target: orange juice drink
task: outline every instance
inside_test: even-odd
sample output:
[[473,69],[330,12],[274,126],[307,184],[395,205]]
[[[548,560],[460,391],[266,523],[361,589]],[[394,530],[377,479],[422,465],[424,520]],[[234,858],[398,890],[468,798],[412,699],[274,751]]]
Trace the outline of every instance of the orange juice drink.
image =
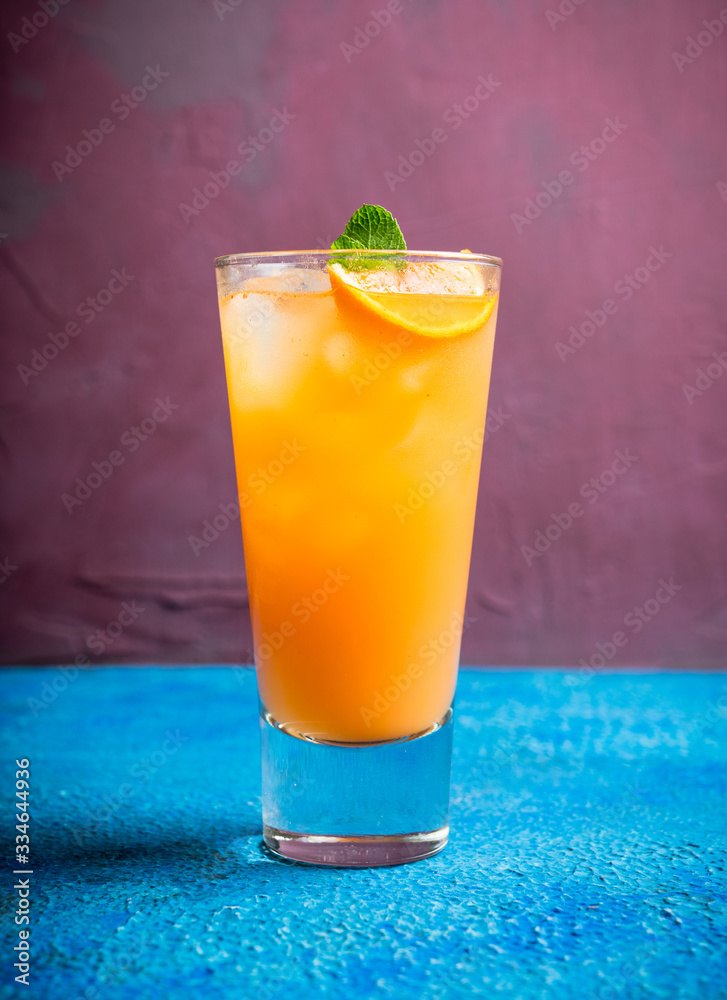
[[218,266],[220,308],[260,700],[271,723],[294,737],[337,744],[374,744],[426,733],[446,716],[454,696],[465,601],[496,320],[500,261],[472,254],[333,253],[222,258]]

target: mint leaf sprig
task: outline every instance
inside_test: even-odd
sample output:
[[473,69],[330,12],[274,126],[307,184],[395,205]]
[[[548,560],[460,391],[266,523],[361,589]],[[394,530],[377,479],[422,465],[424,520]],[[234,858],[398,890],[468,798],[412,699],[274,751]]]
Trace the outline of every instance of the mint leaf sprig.
[[407,246],[397,220],[385,209],[379,205],[364,204],[354,214],[347,223],[343,234],[332,243],[331,249],[375,249],[406,250]]
[[[332,250],[406,250],[407,246],[397,221],[390,212],[378,205],[364,204],[355,212],[346,225],[344,232],[331,245]],[[356,270],[396,266],[400,266],[404,263],[397,257],[353,255],[342,255],[331,259],[340,263],[349,270]]]

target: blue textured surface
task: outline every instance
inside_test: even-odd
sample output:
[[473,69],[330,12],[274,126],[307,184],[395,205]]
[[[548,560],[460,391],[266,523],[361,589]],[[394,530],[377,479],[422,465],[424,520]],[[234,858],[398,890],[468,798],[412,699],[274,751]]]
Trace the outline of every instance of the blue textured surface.
[[[253,674],[225,669],[123,669],[84,671],[34,717],[27,704],[61,676],[58,670],[13,669],[0,676],[4,697],[2,802],[8,817],[15,757],[32,760],[32,986],[13,988],[9,970],[14,928],[4,946],[1,997],[92,998],[96,1000],[277,997],[388,998],[396,1000],[503,995],[512,998],[715,998],[727,996],[726,788],[727,680],[724,675],[605,675],[586,678],[561,672],[462,672],[458,690],[453,777],[452,840],[441,856],[406,867],[357,871],[306,868],[270,859],[260,849],[258,735]],[[4,820],[3,837],[14,833]]]

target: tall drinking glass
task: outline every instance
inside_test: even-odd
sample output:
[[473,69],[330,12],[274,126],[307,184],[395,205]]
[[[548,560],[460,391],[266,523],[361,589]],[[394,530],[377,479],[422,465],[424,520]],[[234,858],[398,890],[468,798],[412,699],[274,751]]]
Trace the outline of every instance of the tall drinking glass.
[[216,270],[260,702],[264,840],[271,850],[289,859],[322,865],[369,866],[411,862],[436,853],[447,843],[453,700],[459,657],[499,291],[501,260],[476,254],[398,252],[369,250],[243,254],[217,258]]

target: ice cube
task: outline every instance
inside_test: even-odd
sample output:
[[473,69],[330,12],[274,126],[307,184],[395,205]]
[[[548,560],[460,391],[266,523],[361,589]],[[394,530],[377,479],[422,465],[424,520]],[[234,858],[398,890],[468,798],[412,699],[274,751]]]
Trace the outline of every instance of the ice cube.
[[290,345],[286,317],[273,295],[263,292],[240,292],[220,304],[221,322],[231,397],[235,406],[245,409],[283,405],[295,388],[304,366],[294,352],[287,349]]
[[340,332],[326,338],[322,346],[322,354],[326,363],[338,374],[345,374],[358,362],[360,354],[358,344],[353,336],[345,332]]
[[259,266],[256,270],[256,277],[251,280],[249,287],[258,290],[266,290],[283,293],[298,292],[321,292],[330,290],[330,280],[326,271],[313,268],[297,268],[282,264],[267,264]]
[[275,310],[273,297],[269,294],[243,291],[235,294],[220,302],[220,313],[222,333],[226,342],[246,342],[257,333],[264,333],[264,328],[272,323]]
[[404,389],[410,392],[421,392],[430,382],[434,373],[435,365],[431,360],[413,365],[406,366],[402,371],[401,376],[401,382]]

